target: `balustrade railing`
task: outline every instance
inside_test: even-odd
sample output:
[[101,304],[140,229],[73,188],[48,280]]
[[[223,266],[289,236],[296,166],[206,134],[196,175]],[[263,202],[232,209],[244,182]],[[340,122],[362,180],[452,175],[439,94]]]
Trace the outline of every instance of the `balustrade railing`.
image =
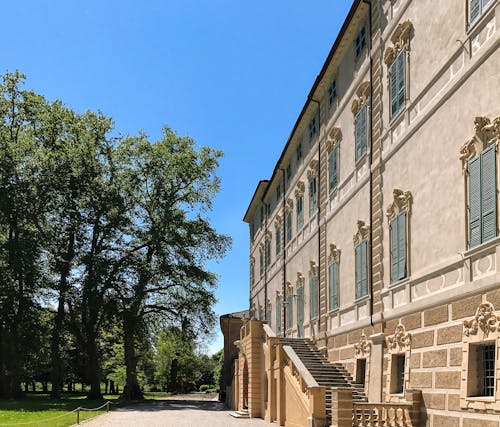
[[353,427],[417,427],[411,418],[413,405],[410,403],[369,403],[353,402]]

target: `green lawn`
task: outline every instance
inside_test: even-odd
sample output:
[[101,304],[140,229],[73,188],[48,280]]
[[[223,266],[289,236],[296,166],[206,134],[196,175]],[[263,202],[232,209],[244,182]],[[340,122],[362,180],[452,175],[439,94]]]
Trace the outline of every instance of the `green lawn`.
[[[32,394],[28,393],[24,399],[18,400],[0,400],[0,427],[15,426],[38,427],[65,427],[76,424],[77,417],[76,412],[69,413],[78,407],[91,408],[95,408],[104,404],[108,400],[116,401],[111,405],[111,410],[122,403],[116,402],[118,395],[105,395],[105,400],[87,400],[83,394],[64,395],[60,400],[52,400],[48,394]],[[93,417],[106,411],[106,407],[101,410],[89,412],[85,411],[80,411],[80,421]]]

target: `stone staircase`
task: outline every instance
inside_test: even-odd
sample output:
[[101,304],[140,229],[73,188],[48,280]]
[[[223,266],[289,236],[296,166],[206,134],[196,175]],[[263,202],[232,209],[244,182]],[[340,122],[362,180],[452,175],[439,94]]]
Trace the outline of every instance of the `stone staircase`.
[[363,385],[354,383],[353,379],[347,370],[340,363],[332,363],[327,360],[310,339],[296,338],[280,338],[281,345],[287,345],[291,347],[319,385],[326,387],[326,414],[328,425],[331,423],[332,403],[332,389],[341,388],[348,388],[352,390],[353,402],[366,402],[367,400]]

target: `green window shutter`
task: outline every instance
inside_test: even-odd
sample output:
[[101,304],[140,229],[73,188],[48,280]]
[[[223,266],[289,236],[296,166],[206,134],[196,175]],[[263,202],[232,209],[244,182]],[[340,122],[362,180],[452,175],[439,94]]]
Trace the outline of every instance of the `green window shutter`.
[[390,89],[389,88],[390,93],[391,113],[391,117],[395,116],[398,111],[398,99],[397,95],[398,91],[397,88],[398,84],[397,65],[395,60],[391,65],[389,69]]
[[401,111],[404,107],[405,103],[405,88],[406,84],[405,77],[405,63],[406,57],[404,48],[399,54],[396,60],[397,72],[397,105],[398,109],[397,112]]
[[366,106],[362,106],[358,112],[355,119],[355,136],[356,142],[355,140],[356,150],[356,160],[358,160],[365,154],[366,150],[366,126],[367,128],[366,119],[367,113]]
[[337,186],[338,182],[337,171],[338,146],[339,145],[337,145],[330,151],[329,156],[329,188],[330,192],[334,190]]
[[391,281],[396,282],[399,277],[399,249],[398,245],[399,241],[398,234],[398,216],[392,218],[390,222],[391,256]]
[[361,291],[361,295],[359,296],[365,296],[367,293],[367,243],[368,242],[365,241],[361,242],[361,256],[360,254],[361,266],[360,268],[361,272],[361,279],[360,283]]
[[355,292],[355,297],[359,299],[362,295],[362,276],[361,247],[361,243],[356,246],[355,251],[355,279],[356,283]]
[[402,211],[397,217],[398,237],[398,275],[397,280],[400,280],[406,277],[406,273],[407,269],[406,267],[407,261],[407,249],[406,226],[407,222],[406,217],[406,211]]
[[337,308],[338,304],[338,266],[337,262],[332,262],[329,266],[329,309],[331,310]]
[[469,14],[469,25],[472,25],[479,17],[481,13],[481,0],[469,0],[468,8]]
[[481,243],[481,180],[480,167],[481,159],[479,156],[468,162],[468,193],[469,204],[468,208],[469,220],[469,247],[474,247]]
[[481,241],[484,242],[493,238],[496,237],[496,228],[497,230],[496,218],[496,146],[492,145],[481,153],[481,212],[482,216],[481,227]]

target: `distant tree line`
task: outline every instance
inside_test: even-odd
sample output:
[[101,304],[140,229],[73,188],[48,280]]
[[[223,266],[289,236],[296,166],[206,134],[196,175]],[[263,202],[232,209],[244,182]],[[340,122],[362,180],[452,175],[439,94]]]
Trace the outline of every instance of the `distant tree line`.
[[190,352],[180,350],[182,356],[197,352],[193,346],[200,334],[206,334],[214,324],[213,304],[217,277],[205,267],[207,260],[222,258],[231,243],[229,237],[217,233],[206,217],[221,183],[216,173],[221,152],[207,147],[198,148],[192,138],[178,135],[168,127],[164,127],[161,139],[151,142],[146,134],[117,135],[111,118],[92,111],[78,113],[58,101],[50,102],[41,95],[23,88],[25,77],[18,72],[4,74],[0,86],[0,397],[18,397],[36,381],[49,384],[52,397],[60,397],[64,383],[70,390],[76,382],[88,384],[88,398],[102,398],[102,382],[114,388],[121,380],[123,397],[129,399],[141,398],[143,384],[165,388],[181,377],[181,358],[168,349],[167,342],[192,343]]

